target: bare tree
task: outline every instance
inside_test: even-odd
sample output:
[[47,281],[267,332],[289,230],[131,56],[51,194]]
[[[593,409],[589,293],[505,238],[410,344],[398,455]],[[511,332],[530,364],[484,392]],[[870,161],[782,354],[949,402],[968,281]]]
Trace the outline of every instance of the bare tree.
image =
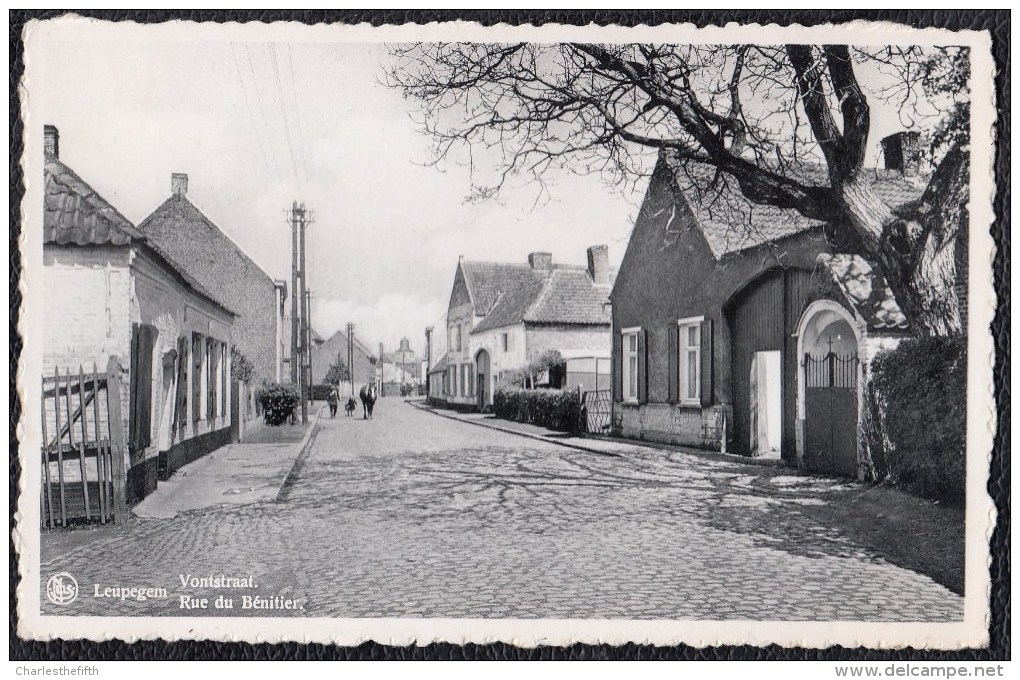
[[[434,162],[442,162],[458,143],[495,152],[500,172],[494,183],[471,189],[477,199],[496,195],[512,175],[527,173],[541,185],[546,170],[561,166],[580,173],[600,173],[612,182],[631,181],[645,170],[648,149],[665,150],[682,163],[713,167],[709,182],[732,181],[751,202],[786,208],[826,224],[826,233],[834,246],[864,254],[879,264],[911,324],[920,334],[943,335],[961,332],[954,254],[957,235],[967,228],[969,191],[968,102],[969,54],[962,48],[893,48],[863,50],[841,45],[737,46],[453,43],[403,45],[392,48],[387,82],[420,105],[422,129],[434,139]],[[871,126],[870,97],[896,107],[905,125],[926,127],[936,168],[920,199],[905,205],[888,205],[871,189],[864,166]],[[811,182],[799,170],[807,162],[825,165],[828,182]],[[868,74],[864,87],[857,74]]]

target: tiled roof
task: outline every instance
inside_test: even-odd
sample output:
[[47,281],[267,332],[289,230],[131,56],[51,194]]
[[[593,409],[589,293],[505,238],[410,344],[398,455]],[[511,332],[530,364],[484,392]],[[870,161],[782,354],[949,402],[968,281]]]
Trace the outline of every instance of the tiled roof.
[[847,299],[857,310],[873,330],[900,331],[909,329],[907,320],[895,299],[886,281],[876,268],[861,256],[848,254],[820,254],[817,259],[829,272]]
[[611,273],[610,286],[596,286],[586,270],[558,269],[553,271],[542,294],[525,316],[524,320],[540,323],[610,324],[611,318],[608,307],[608,294],[616,273]]
[[43,243],[83,245],[125,245],[145,238],[135,226],[66,165],[55,159],[48,159],[44,167],[45,186]]
[[526,283],[540,281],[545,277],[545,272],[533,269],[529,264],[519,263],[504,263],[463,261],[461,265],[464,273],[467,286],[477,315],[483,316],[488,314],[502,293],[513,290]]
[[[706,164],[682,161],[667,152],[662,155],[672,172],[677,187],[689,203],[707,243],[717,260],[727,254],[749,249],[815,228],[821,227],[822,223],[805,217],[796,211],[755,203],[744,197],[734,179]],[[881,198],[892,205],[898,205],[919,198],[924,186],[896,171],[873,169],[867,171],[874,191]],[[805,185],[828,186],[827,169],[821,165],[804,163],[796,173],[798,180]]]
[[602,286],[595,285],[586,268],[560,265],[542,274],[540,279],[528,278],[502,294],[488,313],[471,332],[475,333],[522,322],[608,325],[611,321],[608,305],[608,295],[615,272],[611,274],[610,285]]
[[441,373],[447,369],[448,365],[448,353],[444,353],[442,357],[435,363],[429,371],[429,374]]
[[151,254],[198,294],[236,317],[237,313],[227,307],[186,272],[182,266],[151,241],[88,184],[69,168],[57,159],[47,159],[44,168],[45,185],[43,242],[64,245],[90,246],[95,245],[112,245],[116,246],[135,245]]

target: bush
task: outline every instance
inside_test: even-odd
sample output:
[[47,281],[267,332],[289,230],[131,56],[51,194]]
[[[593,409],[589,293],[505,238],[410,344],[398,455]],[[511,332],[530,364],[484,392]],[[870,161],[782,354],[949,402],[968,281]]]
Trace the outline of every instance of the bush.
[[271,383],[263,386],[259,394],[259,401],[262,406],[265,423],[272,426],[277,426],[289,422],[294,413],[297,406],[300,402],[300,396],[297,386],[290,384]]
[[546,389],[530,390],[511,387],[498,387],[493,396],[493,413],[499,418],[538,425],[565,432],[577,432],[580,428],[580,396],[578,392],[570,390],[556,390]]
[[333,390],[337,387],[332,384],[316,384],[312,386],[311,397],[311,401],[325,401]]
[[965,484],[966,422],[966,337],[941,338],[913,338],[902,341],[896,348],[877,355],[872,365],[872,396],[881,415],[880,429],[884,461],[880,468],[892,483],[919,495],[955,504],[963,503]]

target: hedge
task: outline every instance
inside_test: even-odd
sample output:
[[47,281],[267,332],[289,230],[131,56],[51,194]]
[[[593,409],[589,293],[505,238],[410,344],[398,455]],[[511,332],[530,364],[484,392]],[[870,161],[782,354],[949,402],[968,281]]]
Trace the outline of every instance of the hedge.
[[300,395],[297,387],[291,384],[271,383],[263,386],[259,393],[259,400],[262,405],[265,423],[272,426],[277,426],[289,422],[297,406],[300,402]]
[[494,392],[492,410],[497,417],[524,423],[528,423],[566,432],[577,432],[580,427],[581,406],[579,392],[572,390],[563,390],[541,389],[531,390],[512,387],[500,387]]
[[876,436],[872,435],[871,450],[884,458],[875,465],[877,473],[895,485],[922,496],[954,504],[963,503],[965,487],[966,419],[966,338],[962,337],[907,338],[894,349],[878,353],[873,362],[870,394],[880,418]]

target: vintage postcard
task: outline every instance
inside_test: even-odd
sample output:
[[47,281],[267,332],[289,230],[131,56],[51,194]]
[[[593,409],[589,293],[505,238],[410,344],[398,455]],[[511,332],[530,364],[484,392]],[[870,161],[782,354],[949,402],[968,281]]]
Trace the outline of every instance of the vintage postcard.
[[994,127],[997,105],[989,34],[863,22],[834,26],[545,26],[135,23],[67,16],[27,23],[21,96],[25,195],[21,208],[20,489],[15,540],[19,556],[18,633],[27,639],[187,639],[410,644],[504,641],[524,646],[584,643],[726,644],[951,649],[985,646],[989,635],[989,541],[997,516],[986,489],[996,416],[992,382]]

